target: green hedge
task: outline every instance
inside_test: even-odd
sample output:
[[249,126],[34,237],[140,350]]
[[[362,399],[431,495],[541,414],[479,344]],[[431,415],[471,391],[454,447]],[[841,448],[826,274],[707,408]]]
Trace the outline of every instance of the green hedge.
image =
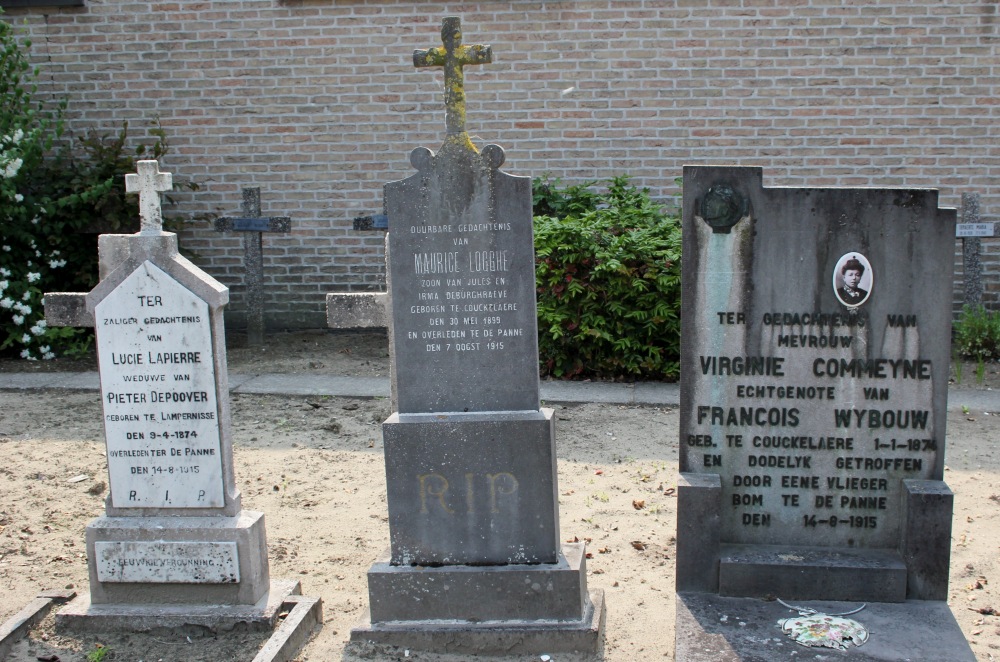
[[982,306],[967,306],[963,308],[960,318],[953,324],[954,352],[960,356],[978,360],[1000,359],[1000,311],[989,312]]
[[538,294],[539,345],[542,374],[563,378],[676,379],[679,373],[681,223],[650,198],[648,189],[637,189],[623,176],[606,181],[606,193],[595,192],[589,184],[560,188],[558,180],[536,179],[534,185],[536,272]]

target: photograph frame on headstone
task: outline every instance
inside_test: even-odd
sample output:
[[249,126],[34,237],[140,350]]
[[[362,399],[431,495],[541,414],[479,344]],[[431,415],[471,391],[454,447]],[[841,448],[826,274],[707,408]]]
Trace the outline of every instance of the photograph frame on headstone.
[[[867,257],[859,251],[852,251],[842,255],[837,261],[833,273],[832,281],[835,294],[839,302],[852,310],[865,304],[871,297],[874,285],[874,277],[872,265]],[[852,286],[862,294],[859,298],[846,289],[845,275],[847,271],[858,271],[849,267],[856,266],[852,263],[858,263],[862,269],[856,284]]]

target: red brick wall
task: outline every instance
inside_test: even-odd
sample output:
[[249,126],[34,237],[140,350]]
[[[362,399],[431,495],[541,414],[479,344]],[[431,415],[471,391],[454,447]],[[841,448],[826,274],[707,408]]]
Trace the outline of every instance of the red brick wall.
[[[74,129],[98,126],[109,132],[126,119],[134,129],[159,116],[173,146],[161,168],[200,185],[200,193],[178,196],[180,214],[238,213],[241,187],[260,186],[264,213],[291,215],[294,232],[264,240],[271,317],[283,324],[322,324],[323,296],[328,291],[376,289],[382,284],[381,233],[354,233],[351,217],[381,210],[381,184],[410,175],[408,153],[418,145],[437,148],[444,130],[440,74],[412,68],[411,51],[440,44],[440,19],[449,14],[462,16],[466,43],[492,43],[495,64],[467,69],[468,129],[478,143],[497,142],[505,147],[509,172],[534,176],[547,172],[573,183],[627,173],[665,200],[678,191],[674,182],[685,163],[729,163],[764,166],[766,185],[939,187],[942,206],[959,206],[962,192],[979,191],[983,220],[1000,220],[1000,66],[996,0],[686,0],[411,2],[392,0],[216,0],[153,2],[89,0],[84,8],[8,10],[7,19],[26,22],[51,93],[69,95]],[[232,288],[234,310],[241,308],[241,250],[238,238],[219,236],[202,220],[183,232],[182,244],[197,253],[199,264]],[[988,302],[999,307],[997,243],[985,242]]]

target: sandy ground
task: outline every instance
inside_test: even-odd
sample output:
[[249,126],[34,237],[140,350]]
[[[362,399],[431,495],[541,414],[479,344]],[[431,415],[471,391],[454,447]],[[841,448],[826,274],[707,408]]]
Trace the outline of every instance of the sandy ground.
[[[387,400],[239,395],[232,397],[235,464],[245,508],[265,511],[272,577],[300,579],[305,594],[323,599],[325,623],[298,658],[304,661],[379,659],[459,660],[416,653],[365,657],[345,648],[351,627],[360,620],[367,604],[366,571],[377,555],[389,546],[380,423],[389,413]],[[556,407],[561,530],[563,539],[588,541],[588,585],[605,590],[608,613],[605,642],[599,660],[673,659],[673,602],[678,419],[676,409],[588,404]],[[107,481],[99,399],[94,392],[45,391],[25,393],[0,390],[0,610],[0,622],[15,613],[41,590],[70,587],[87,592],[83,531],[88,520],[102,513]],[[996,412],[950,412],[946,480],[956,493],[950,599],[954,613],[980,660],[1000,659],[1000,617],[978,613],[1000,607],[1000,465]],[[66,638],[54,633],[51,617],[15,648],[9,659],[19,662],[41,659],[82,660],[100,644],[108,648],[107,660],[250,660],[267,635],[245,634],[216,637],[195,633]],[[377,335],[294,334],[275,339],[265,351],[230,348],[230,371],[243,373],[292,372],[375,376],[388,374],[385,340]],[[94,369],[84,360],[69,365],[0,363],[0,372],[18,369]],[[982,385],[975,382],[975,366],[964,369],[969,388],[997,387],[996,365],[988,366]],[[578,659],[567,655],[552,655],[559,662]],[[539,659],[535,656],[514,656],[504,660]]]

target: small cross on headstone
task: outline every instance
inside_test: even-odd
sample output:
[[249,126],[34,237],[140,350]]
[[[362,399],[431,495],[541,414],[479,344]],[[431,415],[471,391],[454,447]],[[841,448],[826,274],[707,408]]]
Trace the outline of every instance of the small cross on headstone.
[[248,344],[254,346],[263,345],[264,329],[263,306],[263,267],[262,232],[288,232],[290,228],[290,217],[262,217],[260,205],[260,187],[242,189],[243,198],[241,206],[242,217],[221,217],[215,220],[215,231],[237,231],[244,232],[246,301]]
[[157,160],[142,160],[137,162],[137,174],[127,174],[125,178],[126,192],[139,193],[140,234],[160,234],[162,230],[162,217],[159,193],[171,190],[172,186],[172,174],[159,172]]
[[460,17],[447,17],[443,19],[441,33],[444,47],[436,47],[425,50],[414,50],[413,57],[414,66],[419,67],[440,66],[444,68],[447,135],[465,134],[465,120],[466,114],[463,66],[492,63],[492,51],[489,45],[462,46]]

